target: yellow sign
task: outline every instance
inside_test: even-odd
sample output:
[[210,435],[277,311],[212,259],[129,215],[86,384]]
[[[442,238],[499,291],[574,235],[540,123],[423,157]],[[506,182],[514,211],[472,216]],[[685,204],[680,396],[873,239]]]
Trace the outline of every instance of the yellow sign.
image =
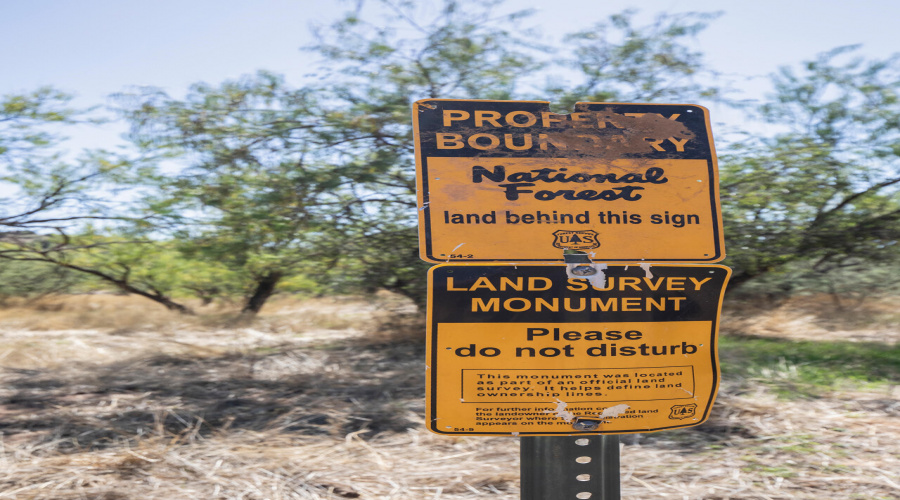
[[589,280],[570,277],[565,265],[497,265],[449,264],[434,267],[429,273],[427,388],[426,403],[430,430],[442,434],[470,434],[569,435],[581,432],[612,433],[648,432],[699,425],[708,417],[717,389],[719,374],[717,347],[718,317],[729,268],[717,265],[630,267],[609,267]]
[[491,101],[431,99],[417,102],[414,108],[421,259],[431,262],[521,262],[562,261],[563,249],[586,251],[594,261],[717,262],[724,258],[717,169],[707,109],[695,105],[651,104],[577,103],[576,112],[566,115],[551,113],[547,101]]

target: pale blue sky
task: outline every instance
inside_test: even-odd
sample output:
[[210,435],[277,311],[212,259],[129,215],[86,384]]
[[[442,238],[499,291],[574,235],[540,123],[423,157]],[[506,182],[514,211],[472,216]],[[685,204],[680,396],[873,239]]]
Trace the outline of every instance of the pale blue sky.
[[[0,0],[0,94],[33,89],[40,85],[52,85],[80,96],[79,104],[103,104],[105,96],[131,85],[155,85],[177,95],[195,81],[217,82],[264,68],[285,74],[297,85],[310,68],[311,57],[298,49],[310,42],[309,25],[335,19],[349,4],[334,0],[171,0]],[[530,22],[539,25],[548,39],[586,26],[631,6],[640,9],[645,19],[658,12],[721,11],[726,12],[698,37],[698,44],[712,67],[726,73],[750,77],[768,74],[781,65],[797,63],[835,46],[862,43],[866,55],[881,57],[900,51],[900,36],[895,24],[900,17],[900,0],[766,0],[744,1],[708,0],[521,0],[508,2],[508,9],[534,7],[539,11]],[[765,79],[752,79],[741,82],[753,98],[763,90]]]

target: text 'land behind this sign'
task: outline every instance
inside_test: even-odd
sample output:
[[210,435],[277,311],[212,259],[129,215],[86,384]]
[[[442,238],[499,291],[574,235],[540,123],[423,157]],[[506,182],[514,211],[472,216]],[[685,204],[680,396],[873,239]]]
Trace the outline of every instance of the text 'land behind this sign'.
[[433,267],[429,273],[426,409],[429,429],[440,434],[483,434],[559,435],[578,434],[574,425],[580,418],[597,423],[596,433],[648,432],[699,425],[708,417],[718,386],[719,370],[717,349],[718,321],[723,291],[731,270],[717,265],[631,267],[615,266],[607,268],[604,282],[568,278],[565,265],[502,265],[446,264]]
[[651,104],[579,103],[572,114],[552,114],[546,101],[496,101],[426,99],[414,105],[421,259],[431,262],[521,262],[562,261],[563,249],[586,251],[594,261],[717,262],[724,258],[717,169],[707,110],[697,105]]

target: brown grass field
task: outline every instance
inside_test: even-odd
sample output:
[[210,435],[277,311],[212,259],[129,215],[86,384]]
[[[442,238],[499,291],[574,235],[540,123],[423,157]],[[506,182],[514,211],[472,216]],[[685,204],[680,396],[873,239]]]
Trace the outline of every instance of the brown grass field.
[[[393,297],[294,300],[277,298],[251,324],[233,324],[228,309],[205,308],[198,317],[178,317],[143,299],[110,295],[48,297],[37,303],[0,308],[0,499],[358,499],[385,500],[518,499],[518,439],[511,437],[444,437],[424,430],[424,325],[409,313],[409,306]],[[792,395],[803,367],[783,362],[734,376],[725,371],[712,419],[686,430],[623,436],[621,482],[624,499],[900,499],[900,414],[896,370],[886,384],[843,380]],[[821,304],[797,302],[765,307],[729,304],[722,325],[723,338],[804,340],[864,345],[877,350],[897,345],[897,302],[849,314],[830,312]]]

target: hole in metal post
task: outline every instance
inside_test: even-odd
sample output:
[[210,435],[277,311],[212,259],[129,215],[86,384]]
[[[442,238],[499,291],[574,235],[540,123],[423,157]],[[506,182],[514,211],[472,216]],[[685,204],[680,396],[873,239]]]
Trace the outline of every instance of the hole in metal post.
[[586,438],[578,438],[580,439],[576,439],[575,444],[578,446],[587,446],[590,442],[590,440]]
[[577,476],[576,475],[576,480],[578,481],[587,482],[585,481],[590,481],[591,475],[589,474],[581,474]]
[[577,463],[584,464],[590,463],[592,459],[588,456],[580,456],[582,457],[577,457],[575,460]]
[[592,493],[588,492],[580,492],[576,494],[576,498],[579,499],[589,499],[592,497]]

